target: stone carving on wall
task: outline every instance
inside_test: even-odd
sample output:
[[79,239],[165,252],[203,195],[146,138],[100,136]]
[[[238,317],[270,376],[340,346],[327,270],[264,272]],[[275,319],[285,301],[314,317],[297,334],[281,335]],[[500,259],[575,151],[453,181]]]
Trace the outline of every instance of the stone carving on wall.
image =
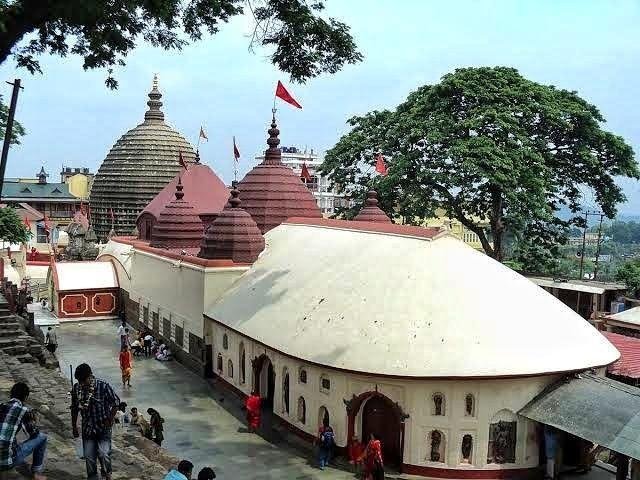
[[461,448],[462,458],[462,463],[471,463],[472,445],[473,440],[471,434],[467,434],[463,436]]
[[65,259],[70,260],[96,260],[98,253],[98,249],[96,245],[98,240],[93,228],[89,224],[86,216],[80,211],[74,215],[74,219],[68,226],[66,230],[69,237],[69,243],[65,250]]
[[441,462],[441,457],[440,448],[442,440],[442,435],[439,431],[435,430],[431,432],[431,445],[430,460],[433,462]]

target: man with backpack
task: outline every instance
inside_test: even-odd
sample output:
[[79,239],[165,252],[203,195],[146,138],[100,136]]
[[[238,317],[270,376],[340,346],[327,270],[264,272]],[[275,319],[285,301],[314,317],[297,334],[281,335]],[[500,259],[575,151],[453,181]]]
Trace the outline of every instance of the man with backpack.
[[[47,478],[42,473],[44,469],[44,460],[47,444],[47,436],[40,432],[35,423],[35,413],[24,405],[30,393],[29,387],[24,382],[18,382],[11,389],[9,401],[0,405],[0,472],[7,471],[26,463],[26,458],[32,454],[32,463],[31,470],[34,480],[44,480]],[[26,441],[19,443],[16,438],[19,430],[24,430],[28,437]]]
[[326,465],[328,465],[332,455],[335,444],[335,438],[333,429],[329,425],[325,425],[320,431],[319,436],[319,467],[322,471]]

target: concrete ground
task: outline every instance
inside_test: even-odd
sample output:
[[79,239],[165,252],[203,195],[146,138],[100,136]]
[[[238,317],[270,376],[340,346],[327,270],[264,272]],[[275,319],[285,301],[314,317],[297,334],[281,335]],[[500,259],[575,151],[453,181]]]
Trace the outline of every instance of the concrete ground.
[[159,362],[152,359],[136,358],[132,378],[132,388],[123,390],[118,361],[119,340],[116,335],[117,321],[93,321],[84,323],[64,323],[57,329],[59,348],[57,352],[62,372],[69,376],[70,365],[74,368],[79,364],[85,362],[90,364],[96,376],[109,382],[123,401],[127,402],[129,408],[135,406],[149,419],[145,409],[152,407],[158,410],[165,420],[164,429],[165,441],[163,445],[170,453],[193,462],[196,466],[196,474],[202,466],[212,466],[220,479],[336,479],[354,479],[353,473],[331,468],[321,471],[316,468],[310,454],[298,451],[276,438],[268,440],[254,434],[246,433],[243,413],[232,396],[211,386],[203,379],[193,374],[176,362]]
[[[278,479],[317,479],[332,480],[355,479],[353,473],[333,468],[320,471],[308,452],[297,450],[274,434],[267,440],[257,435],[246,433],[244,414],[237,404],[237,399],[221,389],[217,389],[176,362],[159,362],[152,359],[136,358],[132,378],[132,388],[123,390],[118,362],[119,340],[116,333],[117,321],[91,321],[84,323],[64,323],[57,329],[59,345],[58,354],[61,370],[69,376],[69,365],[74,367],[83,362],[89,363],[97,376],[111,383],[119,397],[128,403],[128,407],[136,406],[148,420],[147,407],[156,408],[165,419],[165,441],[163,445],[170,453],[193,462],[196,466],[196,473],[203,466],[212,466],[220,479],[253,479],[257,480]],[[562,475],[563,479],[590,480],[613,480],[614,474],[596,467],[587,475]],[[420,478],[406,476],[400,478]]]

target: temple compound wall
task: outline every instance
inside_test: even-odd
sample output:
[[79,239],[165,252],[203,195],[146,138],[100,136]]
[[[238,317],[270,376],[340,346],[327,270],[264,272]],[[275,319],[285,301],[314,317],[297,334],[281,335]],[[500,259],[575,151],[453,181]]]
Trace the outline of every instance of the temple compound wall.
[[256,389],[267,403],[271,402],[274,414],[290,430],[307,440],[313,441],[326,415],[336,434],[336,444],[345,448],[353,435],[362,440],[371,432],[382,433],[386,460],[401,466],[403,472],[443,478],[520,478],[539,464],[539,434],[534,423],[517,415],[518,411],[549,384],[559,377],[554,375],[506,379],[420,379],[394,378],[348,372],[312,364],[273,350],[210,319],[206,319],[205,329],[213,338],[213,372],[230,388],[243,397]]

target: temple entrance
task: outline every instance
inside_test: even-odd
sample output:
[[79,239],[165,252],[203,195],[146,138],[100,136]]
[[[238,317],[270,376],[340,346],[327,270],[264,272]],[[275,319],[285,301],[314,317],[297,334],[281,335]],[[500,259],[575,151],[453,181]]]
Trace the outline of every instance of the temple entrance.
[[262,355],[253,361],[254,379],[254,387],[256,391],[262,399],[262,403],[263,407],[269,410],[273,410],[275,389],[275,373],[272,362],[270,360],[266,355]]
[[392,403],[385,397],[376,395],[367,400],[362,410],[362,441],[366,444],[369,440],[370,434],[373,433],[381,441],[383,449],[383,458],[385,463],[396,467],[400,466],[402,462],[401,441],[401,428],[397,413]]

